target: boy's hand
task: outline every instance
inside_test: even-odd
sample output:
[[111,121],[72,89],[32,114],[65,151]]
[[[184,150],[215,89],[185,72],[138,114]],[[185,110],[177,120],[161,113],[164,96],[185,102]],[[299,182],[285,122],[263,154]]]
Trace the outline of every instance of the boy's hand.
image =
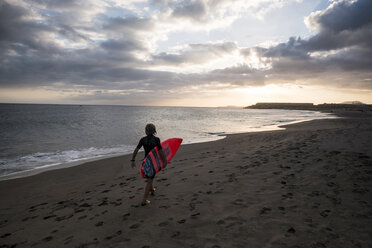
[[135,161],[131,161],[131,167],[134,168],[136,167]]

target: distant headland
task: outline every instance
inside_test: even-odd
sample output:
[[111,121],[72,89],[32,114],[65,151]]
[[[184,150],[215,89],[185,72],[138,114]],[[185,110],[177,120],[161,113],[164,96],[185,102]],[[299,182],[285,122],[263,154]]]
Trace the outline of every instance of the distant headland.
[[330,103],[318,104],[316,105],[312,103],[286,103],[264,102],[260,102],[250,106],[245,107],[243,108],[250,109],[277,109],[296,110],[300,110],[323,111],[342,110],[365,111],[372,111],[372,104],[365,104],[361,102],[357,101],[347,101],[349,102],[337,103]]

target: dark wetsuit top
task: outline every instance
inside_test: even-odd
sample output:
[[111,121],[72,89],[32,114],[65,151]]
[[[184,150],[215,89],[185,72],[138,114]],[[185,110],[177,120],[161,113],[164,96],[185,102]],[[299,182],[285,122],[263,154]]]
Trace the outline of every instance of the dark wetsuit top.
[[140,139],[139,144],[138,142],[137,148],[139,149],[143,146],[145,150],[145,158],[153,148],[158,147],[159,152],[161,149],[162,151],[162,147],[160,143],[160,139],[159,138],[152,135],[148,135]]

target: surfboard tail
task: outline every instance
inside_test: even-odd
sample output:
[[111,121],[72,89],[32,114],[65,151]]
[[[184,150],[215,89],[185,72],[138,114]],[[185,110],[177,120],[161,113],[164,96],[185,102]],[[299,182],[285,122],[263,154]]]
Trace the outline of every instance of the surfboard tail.
[[183,140],[184,139],[178,138],[170,138],[172,139],[168,139],[162,142],[161,144],[166,156],[167,160],[167,162],[171,162],[170,161],[174,156],[179,148]]

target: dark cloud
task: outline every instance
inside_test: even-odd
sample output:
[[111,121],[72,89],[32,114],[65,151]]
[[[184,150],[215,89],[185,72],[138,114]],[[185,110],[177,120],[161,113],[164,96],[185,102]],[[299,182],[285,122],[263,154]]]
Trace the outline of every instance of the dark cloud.
[[157,54],[152,56],[152,64],[159,65],[169,65],[192,64],[197,64],[204,63],[222,56],[227,54],[231,54],[233,51],[238,50],[236,44],[231,42],[226,42],[219,44],[189,44],[187,49],[184,50],[177,54],[173,54],[162,52],[164,53]]
[[154,23],[151,19],[134,17],[120,18],[122,17],[117,17],[113,18],[107,18],[104,25],[103,26],[103,30],[107,31],[120,32],[126,32],[130,31],[134,32],[143,31],[151,31],[154,27]]
[[117,52],[121,53],[127,51],[142,50],[146,49],[140,43],[134,40],[128,40],[122,39],[124,40],[116,39],[109,39],[107,40],[102,42],[100,45],[102,48],[112,52]]
[[52,45],[50,44],[39,42],[40,38],[47,33],[55,31],[55,29],[43,23],[33,22],[23,20],[30,15],[29,11],[23,7],[15,6],[11,5],[4,1],[0,6],[0,48],[2,52],[12,48],[18,49],[16,48],[20,48],[19,52],[25,49],[41,50],[45,50],[50,51]]
[[255,69],[245,64],[234,66],[223,69],[215,70],[210,73],[207,78],[213,81],[222,83],[226,83],[237,86],[247,85],[256,86],[263,85],[265,81],[265,75],[262,70]]
[[[291,37],[287,43],[281,43],[276,46],[272,47],[268,49],[260,49],[261,52],[264,57],[290,57],[293,59],[305,59],[309,58],[308,51],[302,48],[303,41],[299,38]],[[254,50],[259,52],[259,49]]]
[[[157,77],[164,79],[163,73],[152,72],[147,70],[135,69],[141,62],[132,54],[137,51],[147,51],[138,33],[152,28],[152,24],[149,20],[138,18],[112,18],[100,15],[100,19],[104,21],[104,25],[85,29],[80,27],[80,29],[91,32],[107,34],[107,38],[101,42],[93,41],[83,33],[77,30],[75,26],[70,26],[59,22],[55,17],[61,14],[57,12],[46,16],[42,22],[29,17],[34,13],[29,9],[5,2],[0,5],[0,49],[2,56],[2,61],[0,69],[0,85],[4,87],[35,86],[46,86],[58,82],[63,82],[66,87],[78,85],[101,87],[117,86],[114,82],[122,82],[124,88],[126,81],[129,85],[133,82],[144,82]],[[45,5],[51,8],[72,8],[79,5],[78,1],[68,1],[65,6],[60,6],[59,1],[33,1],[40,5]],[[68,48],[59,45],[59,40],[69,43],[84,41],[86,48]],[[51,40],[50,36],[59,37]]]
[[308,19],[311,25],[318,27],[322,31],[327,31],[340,32],[346,30],[354,30],[362,28],[371,23],[372,23],[372,17],[371,13],[372,5],[372,1],[368,0],[360,0],[352,2],[348,1],[339,1],[330,6],[326,11],[319,11],[314,13],[310,15]]
[[310,15],[308,19],[309,24],[318,28],[319,32],[315,35],[306,40],[306,39],[291,37],[287,43],[282,43],[267,49],[262,48],[258,48],[264,57],[270,57],[274,58],[285,57],[290,57],[294,59],[309,59],[309,53],[335,50],[344,48],[359,47],[363,47],[368,50],[372,49],[372,15],[367,11],[372,9],[372,1],[366,0],[360,0],[355,2],[341,1],[335,3],[325,10],[316,12]]
[[[261,60],[269,61],[271,65],[270,69],[262,70],[267,79],[290,80],[317,78],[319,79],[324,78],[325,84],[345,85],[346,84],[350,87],[372,88],[370,81],[365,79],[371,78],[372,74],[372,17],[367,10],[372,10],[372,1],[365,0],[353,1],[340,1],[333,4],[325,10],[313,13],[308,19],[311,25],[319,28],[319,32],[310,38],[306,39],[291,37],[286,43],[282,43],[268,48],[263,48],[259,47],[241,50],[241,54],[248,57],[254,53],[258,55]],[[350,75],[353,75],[354,80],[345,83],[345,79],[350,80]]]
[[184,18],[198,21],[202,21],[207,12],[207,7],[205,3],[201,0],[195,0],[193,1],[184,1],[182,2],[174,8],[172,15],[177,18]]
[[313,51],[339,49],[352,46],[363,46],[368,48],[372,48],[372,15],[370,14],[372,7],[372,1],[368,0],[353,1],[355,2],[345,1],[340,1],[333,4],[327,9],[324,11],[320,11],[313,13],[308,17],[307,21],[309,25],[318,28],[319,33],[308,40],[303,42],[302,46],[309,51]]
[[78,32],[73,28],[72,27],[67,25],[62,24],[60,25],[59,25],[57,29],[59,34],[63,37],[67,38],[69,40],[77,42],[78,41],[91,41],[87,36],[82,34]]
[[81,1],[77,0],[62,0],[64,1],[56,0],[30,0],[30,3],[37,4],[41,5],[48,8],[49,9],[64,9],[62,10],[77,9],[75,8],[80,7],[83,5]]

